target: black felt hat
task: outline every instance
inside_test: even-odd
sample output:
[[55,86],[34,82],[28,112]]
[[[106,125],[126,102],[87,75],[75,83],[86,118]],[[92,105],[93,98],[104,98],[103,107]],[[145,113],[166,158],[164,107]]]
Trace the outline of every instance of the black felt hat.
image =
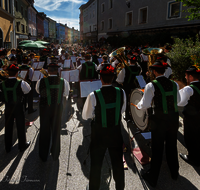
[[107,75],[114,76],[116,73],[116,71],[114,67],[113,68],[111,64],[106,64],[108,63],[104,64],[101,64],[101,65],[98,70],[97,69],[98,74],[103,75]]
[[14,56],[12,56],[9,61],[17,61],[17,58]]
[[159,68],[157,69],[161,68],[165,68],[163,69],[167,68],[168,64],[166,63],[162,63],[162,62],[158,60],[151,66],[148,67],[152,69],[155,68]]
[[196,74],[200,74],[200,69],[199,69],[195,66],[190,66],[186,71],[186,73]]

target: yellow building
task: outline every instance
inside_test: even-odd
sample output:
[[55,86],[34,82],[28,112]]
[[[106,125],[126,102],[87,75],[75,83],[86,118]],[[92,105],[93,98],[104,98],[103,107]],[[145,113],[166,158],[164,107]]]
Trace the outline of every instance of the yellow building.
[[7,48],[12,48],[14,46],[13,31],[13,20],[14,20],[12,4],[12,0],[7,0],[3,1],[0,1],[0,48],[4,47]]

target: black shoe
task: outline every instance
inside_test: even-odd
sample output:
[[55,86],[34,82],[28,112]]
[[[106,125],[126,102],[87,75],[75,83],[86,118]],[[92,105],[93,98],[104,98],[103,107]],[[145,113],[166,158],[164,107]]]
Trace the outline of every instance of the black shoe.
[[149,183],[152,187],[156,187],[157,183],[152,181],[151,176],[148,170],[146,173],[142,168],[140,171],[140,173],[143,179]]
[[198,166],[200,166],[200,164],[193,161],[188,157],[190,156],[180,153],[179,156],[186,162],[191,165]]
[[29,114],[33,113],[37,111],[37,109],[32,109],[34,110],[28,111],[28,115]]
[[30,146],[31,142],[32,141],[28,141],[27,143],[26,141],[24,148],[20,148],[20,152],[23,152],[24,151]]

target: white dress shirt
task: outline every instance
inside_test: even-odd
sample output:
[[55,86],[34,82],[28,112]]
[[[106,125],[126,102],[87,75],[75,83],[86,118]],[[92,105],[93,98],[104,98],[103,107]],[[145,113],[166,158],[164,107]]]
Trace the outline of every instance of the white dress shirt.
[[172,69],[170,67],[166,67],[168,68],[165,70],[164,76],[167,78],[169,78],[169,77],[172,73]]
[[[189,86],[185,86],[183,89],[179,90],[181,98],[181,100],[178,105],[178,106],[183,107],[187,105],[190,98],[194,93],[194,92],[193,88]],[[194,81],[189,84],[191,84],[196,82],[200,82],[198,81]]]
[[[139,103],[137,105],[138,109],[144,110],[151,107],[151,103],[154,96],[155,89],[153,83],[149,82],[151,83],[148,83],[145,87],[144,95],[143,96]],[[177,86],[177,104],[179,103],[181,99],[179,91],[179,85],[175,82]],[[163,75],[161,76],[156,77],[156,79],[160,77],[163,77]]]
[[[96,99],[94,92],[93,92],[89,94],[84,105],[82,113],[82,117],[84,120],[91,119],[95,117],[95,113]],[[124,98],[123,105],[121,110],[121,114],[123,114],[125,112],[126,108],[126,95],[123,89],[123,94]],[[105,87],[110,86],[112,85],[103,85],[102,88]]]
[[[28,94],[31,90],[31,88],[29,84],[23,80],[22,80],[21,84],[21,88],[24,94]],[[15,78],[16,80],[16,77],[9,77],[9,79],[14,79]]]
[[[118,75],[117,79],[116,80],[119,84],[124,83],[125,75],[126,73],[125,68],[123,68]],[[142,68],[141,71],[138,75],[140,75],[142,71]],[[130,65],[130,67],[132,66],[136,66],[134,65]],[[141,68],[138,64],[137,66],[139,66]]]
[[[68,81],[67,82],[64,78],[64,88],[63,95],[64,97],[69,95],[70,87]],[[37,81],[36,86],[35,88],[37,93],[40,94],[39,88],[40,84],[40,81],[41,79]],[[58,75],[51,75],[48,77],[56,76]]]

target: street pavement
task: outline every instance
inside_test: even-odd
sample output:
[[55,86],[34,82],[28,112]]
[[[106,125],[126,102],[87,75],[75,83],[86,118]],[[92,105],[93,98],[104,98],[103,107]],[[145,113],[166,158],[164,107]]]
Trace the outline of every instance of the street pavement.
[[[33,125],[27,127],[27,141],[31,140],[31,145],[25,152],[21,153],[18,151],[17,140],[16,127],[14,127],[13,136],[13,147],[10,153],[6,154],[4,147],[4,115],[0,117],[0,189],[3,190],[56,190],[85,190],[89,181],[90,157],[87,158],[87,154],[90,141],[90,121],[86,121],[82,120],[81,113],[82,102],[78,97],[70,100],[64,100],[64,106],[65,108],[63,112],[61,135],[61,151],[59,160],[53,161],[51,155],[45,163],[40,160],[38,153],[39,129],[39,112],[38,103],[34,104],[34,108],[37,108],[37,112],[29,115],[26,112],[26,121],[28,122],[34,121]],[[149,184],[144,182],[138,175],[137,170],[142,168],[149,169],[149,164],[143,167],[137,160],[135,169],[134,163],[129,150],[125,153],[125,157],[128,166],[128,170],[125,170],[125,190],[141,190],[145,188],[148,189],[167,190],[171,189],[178,190],[196,190],[200,189],[200,167],[194,167],[186,163],[179,157],[180,170],[179,171],[180,175],[177,181],[171,179],[168,167],[166,161],[165,153],[164,152],[163,160],[158,183],[156,188],[152,188]],[[111,164],[108,152],[107,152],[103,163],[102,174],[102,179],[101,190],[115,189],[115,185],[113,177]],[[149,143],[141,135],[137,135],[132,144],[133,147],[140,146],[151,156],[151,149]],[[180,126],[178,134],[178,152],[187,153],[184,142],[182,120],[180,117]],[[122,120],[122,131],[125,144],[129,145],[129,138],[126,121]],[[132,136],[137,130],[133,123],[128,123],[128,127],[130,127]],[[0,109],[4,110],[3,105]]]

